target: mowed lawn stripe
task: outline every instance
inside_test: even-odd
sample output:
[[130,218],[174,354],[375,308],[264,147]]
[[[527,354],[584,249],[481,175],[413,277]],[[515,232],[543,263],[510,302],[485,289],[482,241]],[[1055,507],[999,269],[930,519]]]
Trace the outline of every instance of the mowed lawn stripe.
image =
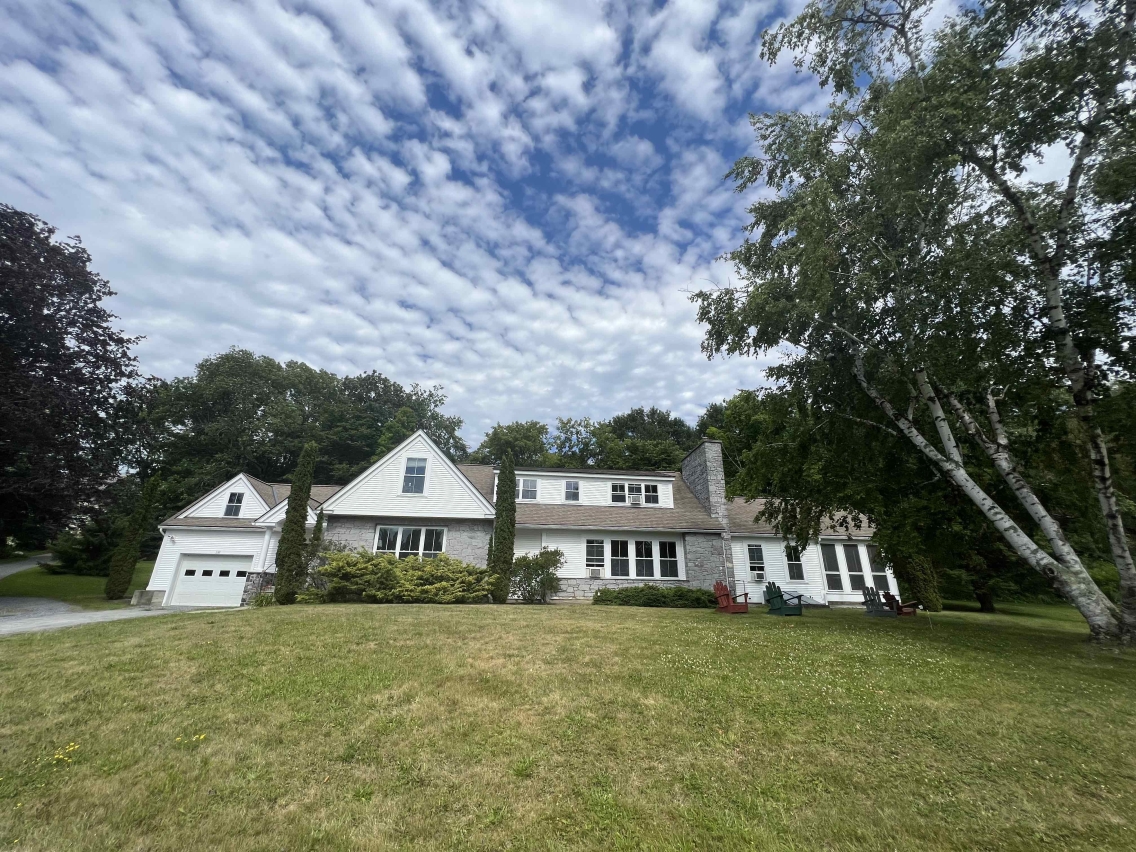
[[1062,607],[1023,607],[996,617],[960,612],[883,622],[853,610],[809,611],[800,619],[718,615],[712,612],[598,607],[300,606],[174,616],[0,640],[0,841],[23,848],[268,849],[573,849],[577,848],[936,849],[1133,848],[1136,794],[1136,656],[1089,647],[1074,612]]

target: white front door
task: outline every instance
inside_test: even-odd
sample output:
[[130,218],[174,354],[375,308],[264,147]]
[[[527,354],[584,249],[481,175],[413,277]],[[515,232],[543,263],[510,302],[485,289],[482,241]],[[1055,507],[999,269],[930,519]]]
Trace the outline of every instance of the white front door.
[[252,565],[253,556],[200,555],[182,554],[176,570],[176,578],[172,597],[169,606],[238,607],[240,603],[247,575]]

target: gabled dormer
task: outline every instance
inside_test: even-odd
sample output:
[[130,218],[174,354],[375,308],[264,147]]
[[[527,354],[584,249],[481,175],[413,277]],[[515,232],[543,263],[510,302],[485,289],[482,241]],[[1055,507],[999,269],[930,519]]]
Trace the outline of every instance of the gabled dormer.
[[324,503],[321,507],[327,516],[365,516],[491,518],[494,514],[494,508],[475,486],[422,430],[418,430]]
[[260,494],[250,477],[242,473],[214,489],[179,514],[178,518],[199,518],[255,520],[272,507]]
[[515,495],[518,503],[657,508],[674,508],[673,487],[675,474],[667,472],[633,472],[578,469],[521,468],[516,471]]

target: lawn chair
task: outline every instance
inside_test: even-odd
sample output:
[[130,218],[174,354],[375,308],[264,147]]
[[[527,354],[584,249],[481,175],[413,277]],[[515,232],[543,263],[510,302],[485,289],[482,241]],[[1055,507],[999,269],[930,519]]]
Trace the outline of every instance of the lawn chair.
[[717,581],[713,588],[717,601],[717,611],[725,613],[748,613],[748,592],[733,596],[728,586],[724,581]]
[[803,607],[802,603],[803,595],[799,594],[785,594],[774,582],[770,581],[765,588],[764,594],[766,603],[769,608],[766,614],[785,616],[799,616],[803,614]]
[[881,599],[879,594],[875,588],[871,587],[865,587],[862,591],[867,615],[877,617],[897,617],[897,612],[889,608]]
[[917,600],[902,602],[890,592],[883,592],[883,601],[886,606],[896,612],[898,616],[915,616],[918,609],[922,604]]

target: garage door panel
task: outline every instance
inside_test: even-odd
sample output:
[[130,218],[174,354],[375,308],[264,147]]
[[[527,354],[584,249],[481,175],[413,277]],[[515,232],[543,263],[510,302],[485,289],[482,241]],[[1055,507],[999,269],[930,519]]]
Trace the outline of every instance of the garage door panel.
[[170,604],[176,606],[199,606],[234,607],[240,605],[247,574],[252,566],[252,556],[212,555],[183,554],[178,562],[176,582]]

